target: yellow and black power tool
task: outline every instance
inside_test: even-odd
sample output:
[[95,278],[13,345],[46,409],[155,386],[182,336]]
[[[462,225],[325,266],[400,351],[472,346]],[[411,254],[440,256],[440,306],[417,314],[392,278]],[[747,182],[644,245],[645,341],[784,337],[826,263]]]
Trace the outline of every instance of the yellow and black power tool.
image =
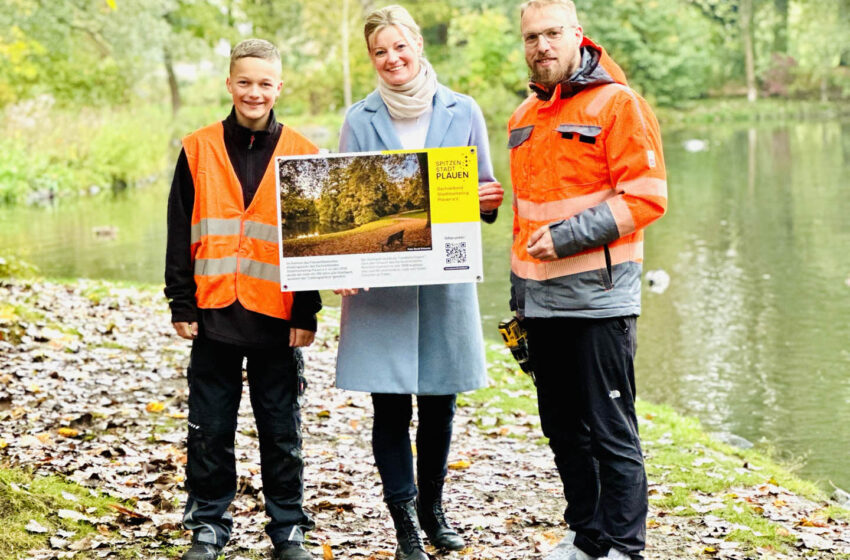
[[501,321],[498,326],[499,331],[506,345],[510,350],[524,373],[528,374],[536,386],[536,379],[532,367],[529,355],[526,333],[515,316],[508,320]]

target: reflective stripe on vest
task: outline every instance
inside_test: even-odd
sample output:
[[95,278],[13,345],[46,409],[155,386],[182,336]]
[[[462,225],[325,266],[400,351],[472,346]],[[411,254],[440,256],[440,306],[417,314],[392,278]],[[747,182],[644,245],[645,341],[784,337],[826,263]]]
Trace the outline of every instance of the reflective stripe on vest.
[[[205,235],[216,235],[220,236],[239,235],[242,222],[238,219],[222,219],[208,218],[202,220],[197,224],[193,224],[191,228],[191,243],[194,244],[200,241],[201,237]],[[271,225],[255,222],[245,221],[245,236],[274,243],[278,243],[278,229],[276,225]]]
[[284,128],[269,165],[248,208],[244,208],[242,189],[226,151],[222,123],[216,123],[185,137],[183,144],[195,186],[195,203],[192,216],[191,239],[197,302],[200,308],[211,309],[226,307],[237,300],[247,309],[281,319],[290,319],[293,296],[291,292],[282,292],[280,286],[279,245],[278,221],[274,172],[274,157],[286,155],[312,154],[318,151],[312,143],[288,128]]

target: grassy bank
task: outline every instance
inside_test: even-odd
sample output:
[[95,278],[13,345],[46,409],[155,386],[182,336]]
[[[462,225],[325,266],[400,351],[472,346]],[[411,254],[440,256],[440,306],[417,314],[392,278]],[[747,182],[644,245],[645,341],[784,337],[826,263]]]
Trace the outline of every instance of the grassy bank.
[[8,204],[38,202],[66,196],[88,195],[135,186],[154,179],[165,167],[171,127],[161,125],[168,122],[167,112],[157,107],[141,107],[136,109],[84,110],[77,112],[56,112],[37,107],[31,114],[8,119],[0,127],[0,149],[5,154],[0,167],[0,201]]
[[[5,155],[0,162],[0,204],[44,203],[60,197],[89,196],[144,185],[171,171],[178,152],[182,136],[204,125],[224,118],[229,112],[229,106],[186,107],[175,120],[167,106],[150,106],[97,109],[84,109],[74,112],[32,104],[23,112],[6,112],[14,117],[5,119],[0,125],[0,150]],[[335,149],[341,116],[329,114],[310,118],[282,116],[284,122],[300,130],[323,147]]]
[[[796,539],[781,524],[772,521],[748,489],[761,488],[768,494],[776,488],[785,488],[800,498],[819,504],[816,515],[800,522],[819,526],[832,519],[850,520],[850,511],[831,504],[826,493],[814,483],[798,477],[792,466],[773,458],[774,451],[764,443],[749,449],[740,449],[720,442],[704,430],[696,418],[681,416],[670,407],[638,400],[637,409],[650,486],[650,505],[657,510],[649,519],[649,529],[661,527],[666,516],[698,519],[710,513],[738,527],[731,537],[747,551],[768,550],[784,553],[793,550]],[[507,350],[491,347],[488,351],[489,374],[493,382],[490,387],[459,397],[459,405],[473,408],[481,428],[490,431],[501,426],[499,433],[510,435],[509,425],[531,417],[537,422],[533,382],[517,368]],[[839,554],[829,558],[850,558],[848,554]]]
[[663,127],[682,127],[722,123],[749,124],[772,122],[850,118],[850,105],[845,101],[823,102],[807,100],[793,100],[773,98],[761,99],[752,103],[743,98],[729,98],[709,99],[689,102],[675,107],[659,107],[654,111]]

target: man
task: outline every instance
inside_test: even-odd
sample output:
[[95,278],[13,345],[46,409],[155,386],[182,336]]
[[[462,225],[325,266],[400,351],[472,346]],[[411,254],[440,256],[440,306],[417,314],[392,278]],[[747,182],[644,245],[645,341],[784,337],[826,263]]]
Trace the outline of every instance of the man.
[[640,559],[645,545],[647,485],[635,411],[634,355],[636,346],[636,318],[640,311],[640,299],[643,228],[664,214],[668,199],[659,127],[648,104],[628,87],[623,72],[600,47],[584,37],[572,0],[532,0],[522,5],[521,27],[533,93],[514,113],[509,124],[514,210],[511,305],[527,330],[529,349],[537,380],[538,400],[543,431],[550,441],[568,505],[564,515],[570,532],[546,560],[585,560],[595,558]]

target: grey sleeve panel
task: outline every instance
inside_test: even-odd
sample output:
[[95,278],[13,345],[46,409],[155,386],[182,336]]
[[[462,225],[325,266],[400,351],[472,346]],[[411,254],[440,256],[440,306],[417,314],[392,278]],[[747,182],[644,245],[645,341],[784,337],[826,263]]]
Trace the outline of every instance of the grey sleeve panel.
[[526,280],[510,272],[510,283],[511,285],[509,306],[511,310],[517,312],[519,319],[523,318],[522,314],[525,307],[525,286]]
[[609,276],[606,269],[594,270],[563,277],[558,277],[543,281],[512,279],[512,286],[517,292],[517,301],[521,302],[517,311],[517,317],[551,318],[557,317],[600,318],[622,316],[639,315],[641,311],[641,284],[642,268],[639,263],[627,262],[612,266],[610,283],[604,280]]
[[593,248],[608,244],[619,238],[620,234],[614,217],[607,203],[603,203],[583,211],[568,219],[552,223],[549,227],[557,255],[562,258]]

